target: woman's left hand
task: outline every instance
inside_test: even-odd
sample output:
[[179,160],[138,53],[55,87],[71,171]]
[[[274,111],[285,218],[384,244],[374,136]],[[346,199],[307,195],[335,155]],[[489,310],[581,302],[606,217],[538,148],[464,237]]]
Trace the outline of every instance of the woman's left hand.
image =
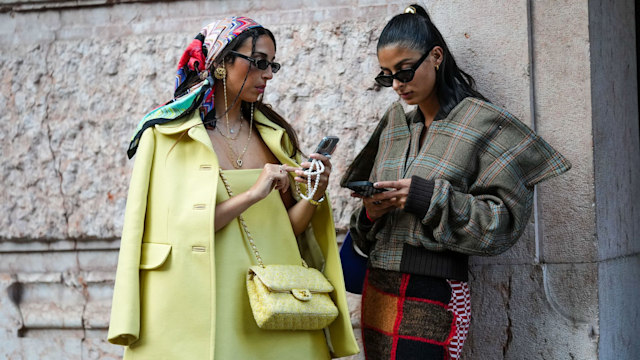
[[409,191],[411,183],[411,178],[394,181],[380,181],[375,183],[373,187],[379,188],[392,189],[378,194],[376,194],[373,196],[377,202],[387,203],[399,209],[403,209],[406,203],[406,201]]
[[[317,153],[313,153],[309,156],[312,158],[320,161],[324,164],[325,168],[324,172],[320,176],[318,187],[316,192],[313,197],[314,200],[318,200],[323,197],[327,188],[332,168],[330,157],[326,156]],[[295,181],[300,183],[307,184],[307,178],[305,174],[303,169],[311,167],[311,162],[306,161],[301,163],[301,167],[292,167],[287,165],[283,165],[283,169],[288,172],[293,172],[296,174]],[[315,183],[316,176],[311,176],[312,184]]]

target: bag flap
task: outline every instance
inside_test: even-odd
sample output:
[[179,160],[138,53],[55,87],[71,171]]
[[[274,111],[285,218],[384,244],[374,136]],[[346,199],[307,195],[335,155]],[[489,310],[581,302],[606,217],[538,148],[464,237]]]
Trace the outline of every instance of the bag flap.
[[312,268],[306,268],[300,265],[268,265],[264,268],[259,266],[253,266],[248,269],[248,277],[250,280],[253,276],[257,276],[264,285],[273,291],[280,292],[289,292],[294,289],[298,290],[303,289],[309,290],[313,293],[327,293],[333,291],[333,287],[319,270]]
[[167,244],[153,243],[142,243],[141,256],[139,268],[146,270],[150,270],[155,269],[161,266],[166,260],[171,250],[171,245]]

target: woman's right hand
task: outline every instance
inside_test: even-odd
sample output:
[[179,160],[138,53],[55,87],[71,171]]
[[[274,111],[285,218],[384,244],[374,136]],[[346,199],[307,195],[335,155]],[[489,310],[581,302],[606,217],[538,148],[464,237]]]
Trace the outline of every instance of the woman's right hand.
[[364,206],[367,212],[368,218],[373,221],[377,220],[391,210],[395,208],[394,204],[391,201],[378,199],[384,195],[382,194],[375,194],[369,197],[363,196],[354,192],[350,196],[355,197],[362,199]]
[[373,185],[377,188],[390,189],[381,193],[374,194],[370,197],[363,198],[363,203],[370,219],[374,221],[381,217],[394,208],[403,209],[405,205],[411,184],[412,178],[396,180],[394,181],[378,181]]
[[265,164],[261,173],[256,181],[248,191],[251,198],[255,203],[267,197],[272,190],[276,189],[283,193],[289,190],[289,178],[288,173],[284,170],[280,164]]

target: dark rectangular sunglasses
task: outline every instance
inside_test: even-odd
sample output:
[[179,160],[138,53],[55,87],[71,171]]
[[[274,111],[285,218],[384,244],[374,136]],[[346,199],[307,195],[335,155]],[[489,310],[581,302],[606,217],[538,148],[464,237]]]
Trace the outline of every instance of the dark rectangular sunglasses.
[[391,87],[395,78],[402,83],[406,83],[412,81],[415,75],[416,70],[421,64],[429,55],[430,51],[427,51],[411,68],[407,69],[400,70],[393,74],[388,75],[382,72],[374,79],[378,84],[384,87]]
[[281,66],[279,63],[273,62],[269,62],[268,60],[264,59],[256,59],[240,53],[235,51],[231,51],[229,52],[239,57],[247,60],[253,64],[259,69],[261,70],[265,70],[270,66],[271,66],[272,72],[276,73],[280,70]]

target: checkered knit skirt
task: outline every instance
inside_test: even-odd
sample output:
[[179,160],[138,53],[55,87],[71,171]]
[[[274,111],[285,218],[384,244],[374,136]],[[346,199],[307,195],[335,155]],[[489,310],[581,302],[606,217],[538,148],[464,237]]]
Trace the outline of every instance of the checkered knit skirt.
[[470,316],[470,293],[466,282],[403,273],[370,268],[365,278],[362,300],[362,332],[366,360],[458,359],[468,332]]

